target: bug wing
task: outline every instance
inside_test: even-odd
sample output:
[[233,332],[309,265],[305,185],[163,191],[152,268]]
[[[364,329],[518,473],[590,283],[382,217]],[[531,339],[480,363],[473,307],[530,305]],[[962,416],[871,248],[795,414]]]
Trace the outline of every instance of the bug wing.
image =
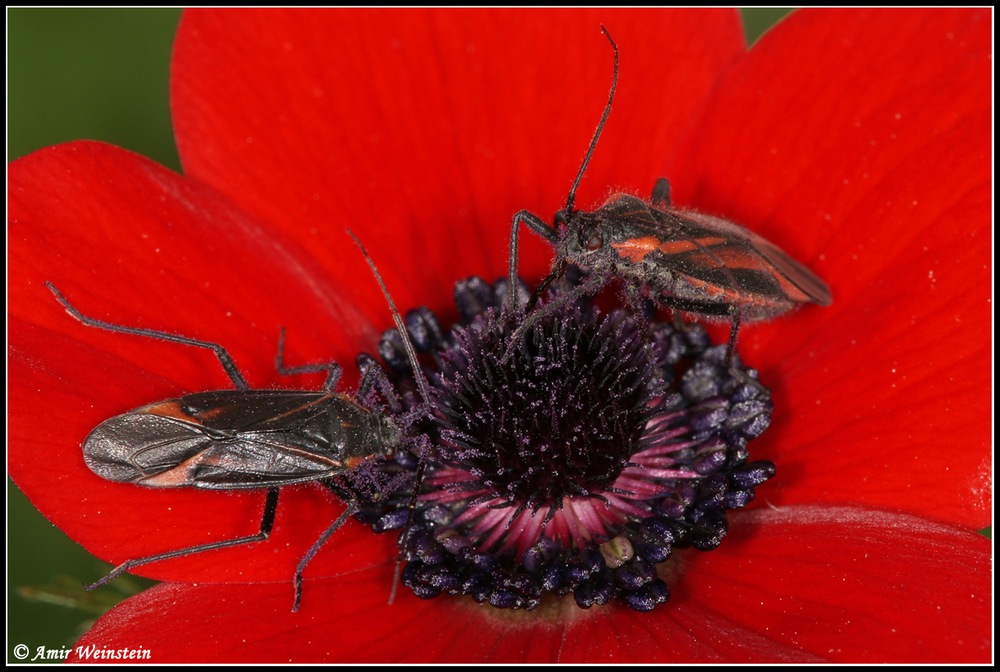
[[[179,399],[177,408],[182,418],[190,420],[207,429],[228,432],[266,431],[287,429],[303,422],[322,411],[324,403],[331,397],[328,393],[278,390],[234,390],[195,392]],[[174,409],[153,407],[148,407],[159,413],[171,413]]]
[[830,305],[832,297],[828,286],[810,270],[767,239],[728,220],[692,211],[677,210],[672,213],[683,221],[687,220],[702,228],[705,235],[710,238],[714,231],[727,239],[725,247],[721,252],[720,259],[732,268],[755,268],[779,283],[781,293],[789,300],[796,303],[812,302],[824,306]]
[[83,452],[89,468],[98,475],[109,480],[135,483],[151,487],[194,487],[212,489],[235,489],[256,488],[314,480],[343,472],[347,466],[325,445],[299,428],[312,417],[322,415],[323,407],[319,404],[327,395],[312,393],[291,393],[280,391],[224,391],[201,393],[146,406],[112,418],[99,425],[85,440]]
[[607,221],[621,223],[607,228],[616,234],[611,244],[620,259],[619,267],[661,290],[666,299],[677,299],[707,313],[725,314],[729,305],[738,306],[745,319],[763,319],[782,313],[799,303],[813,302],[827,306],[831,300],[829,289],[815,274],[764,238],[724,219],[677,208],[657,208],[635,197],[621,195],[602,207],[601,212]]
[[151,409],[177,403],[177,399],[148,407],[141,408],[112,418],[102,423],[89,434],[83,445],[84,460],[91,471],[105,479],[118,482],[140,482],[144,479],[166,471],[199,454],[212,444],[212,439],[198,425],[170,415],[160,415]]
[[202,450],[168,470],[141,480],[139,484],[151,487],[193,487],[205,489],[249,489],[306,482],[337,475],[347,470],[344,463],[310,447],[293,445],[287,438],[269,433],[242,433],[234,439],[214,440]]
[[782,276],[800,290],[807,296],[807,300],[826,307],[832,303],[832,296],[828,285],[810,270],[772,243],[764,238],[751,232],[747,232],[754,247]]

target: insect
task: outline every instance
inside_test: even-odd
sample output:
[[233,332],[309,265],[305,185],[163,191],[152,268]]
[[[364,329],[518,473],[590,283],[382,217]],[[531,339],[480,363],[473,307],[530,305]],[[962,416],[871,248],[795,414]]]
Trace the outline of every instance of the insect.
[[[160,331],[118,325],[89,317],[72,305],[52,283],[45,283],[65,309],[84,325],[114,332],[148,337],[212,350],[237,389],[201,392],[150,404],[104,421],[88,435],[83,444],[84,461],[95,474],[108,480],[158,488],[187,487],[212,490],[267,489],[259,531],[252,535],[198,545],[125,561],[87,589],[101,586],[134,567],[167,559],[266,540],[273,529],[281,487],[315,480],[347,503],[344,512],[324,531],[298,563],[294,576],[293,611],[298,611],[301,600],[304,569],[332,534],[358,510],[358,505],[342,478],[367,461],[406,448],[405,423],[399,423],[393,415],[373,410],[360,403],[378,385],[388,403],[399,405],[383,370],[374,362],[364,368],[356,399],[334,391],[343,369],[335,362],[286,368],[283,361],[283,331],[279,338],[278,369],[281,374],[328,372],[322,390],[315,392],[249,388],[228,352],[220,345]],[[402,321],[378,271],[360,241],[349,231],[371,268],[393,314],[426,408],[431,409],[428,385]]]
[[535,292],[530,307],[545,288],[564,273],[567,264],[574,264],[590,274],[581,285],[526,317],[513,340],[549,312],[584,295],[596,293],[613,278],[622,278],[633,293],[638,286],[657,303],[677,310],[731,320],[727,360],[730,365],[741,322],[771,319],[800,304],[813,303],[825,306],[831,303],[830,289],[820,278],[771,242],[729,220],[671,205],[669,181],[661,177],[656,183],[649,201],[627,194],[612,195],[598,210],[587,212],[574,208],[576,192],[611,110],[618,79],[618,49],[607,30],[601,26],[614,51],[614,75],[606,107],[568,195],[565,207],[557,212],[552,226],[526,210],[516,213],[511,224],[509,278],[516,276],[519,225],[524,224],[556,248],[552,270]]

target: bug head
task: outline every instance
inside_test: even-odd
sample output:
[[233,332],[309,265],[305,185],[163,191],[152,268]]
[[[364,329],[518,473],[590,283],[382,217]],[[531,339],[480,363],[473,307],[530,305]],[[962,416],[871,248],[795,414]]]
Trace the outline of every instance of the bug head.
[[574,211],[566,222],[557,253],[561,257],[572,263],[581,263],[588,267],[594,267],[593,261],[589,259],[602,251],[607,243],[606,234],[607,227],[603,226],[600,211],[593,213],[581,211]]

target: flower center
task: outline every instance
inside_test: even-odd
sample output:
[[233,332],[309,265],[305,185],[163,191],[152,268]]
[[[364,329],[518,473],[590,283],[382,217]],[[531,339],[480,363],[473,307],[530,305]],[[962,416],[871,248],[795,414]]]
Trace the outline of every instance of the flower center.
[[[712,346],[701,328],[649,321],[626,306],[604,313],[586,300],[538,320],[509,348],[523,314],[500,307],[507,288],[472,278],[456,285],[456,303],[463,322],[447,332],[425,308],[407,314],[407,330],[418,349],[431,354],[434,421],[409,428],[415,447],[378,467],[393,475],[408,471],[423,474],[416,499],[405,488],[385,496],[359,496],[363,520],[374,521],[374,530],[402,529],[407,561],[402,581],[422,597],[461,592],[499,607],[535,608],[545,593],[572,594],[582,608],[618,599],[637,610],[650,610],[670,595],[655,569],[677,546],[711,550],[727,532],[726,511],[749,504],[756,486],[774,475],[773,463],[748,461],[746,444],[770,424],[771,398],[752,370],[725,367],[725,346]],[[379,349],[402,395],[414,407],[412,374],[398,332],[388,331]]]
[[458,487],[491,497],[489,507],[508,511],[513,518],[523,511],[532,517],[542,511],[548,521],[572,498],[602,497],[601,493],[619,476],[638,447],[656,381],[634,324],[621,313],[597,322],[574,309],[533,326],[508,361],[500,363],[517,324],[510,313],[487,313],[476,326],[457,335],[455,347],[443,354],[438,382],[439,412],[442,418],[442,462],[455,470],[458,481],[445,487]]

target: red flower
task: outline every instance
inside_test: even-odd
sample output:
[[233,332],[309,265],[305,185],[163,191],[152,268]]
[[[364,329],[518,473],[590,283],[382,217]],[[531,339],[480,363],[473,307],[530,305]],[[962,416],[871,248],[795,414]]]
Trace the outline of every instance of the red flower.
[[[560,207],[606,97],[611,57],[597,26],[604,23],[622,50],[622,76],[614,111],[577,197],[581,206],[595,205],[614,187],[645,193],[659,175],[671,177],[675,202],[733,218],[774,241],[829,282],[835,303],[742,331],[740,352],[774,391],[774,422],[752,451],[779,466],[753,510],[732,517],[731,533],[717,552],[680,552],[671,566],[673,599],[650,614],[608,605],[584,611],[563,602],[513,614],[455,597],[421,601],[404,590],[387,606],[394,542],[351,522],[308,567],[302,613],[290,613],[290,577],[297,560],[341,508],[316,487],[286,488],[268,542],[143,566],[139,573],[168,581],[117,606],[80,641],[105,651],[145,646],[154,662],[183,661],[988,661],[991,656],[990,543],[972,531],[989,523],[992,503],[990,432],[990,14],[987,10],[801,11],[745,52],[736,13],[727,11],[190,11],[181,23],[174,54],[173,114],[184,177],[109,145],[81,142],[48,148],[11,164],[9,174],[9,471],[17,484],[47,517],[95,554],[112,562],[255,531],[263,494],[151,490],[103,481],[85,468],[79,442],[100,420],[151,401],[230,385],[210,353],[86,328],[68,317],[41,283],[52,280],[82,311],[117,323],[169,330],[226,345],[253,386],[308,385],[314,380],[279,379],[271,365],[279,324],[289,331],[289,360],[349,362],[359,350],[373,350],[389,313],[344,228],[349,225],[364,240],[400,305],[447,309],[454,280],[474,274],[492,279],[504,275],[510,215],[524,207],[546,218]],[[543,242],[523,236],[522,274],[541,278],[551,254]]]

